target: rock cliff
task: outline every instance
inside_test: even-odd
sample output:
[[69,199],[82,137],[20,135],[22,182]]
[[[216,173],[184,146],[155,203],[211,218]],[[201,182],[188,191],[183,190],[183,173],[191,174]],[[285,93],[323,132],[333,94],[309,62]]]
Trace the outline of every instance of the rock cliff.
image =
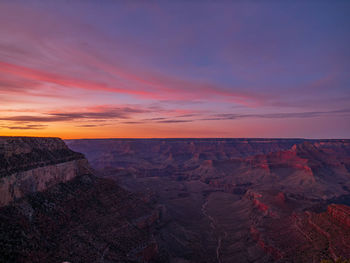
[[0,137],[0,206],[6,205],[30,193],[42,191],[59,183],[68,181],[79,175],[88,174],[91,172],[87,161],[82,154],[70,150],[61,139],[55,138],[8,137]]
[[159,209],[153,200],[147,198],[141,194],[133,194],[119,187],[115,181],[94,176],[87,161],[82,154],[70,150],[61,139],[53,138],[28,138],[0,137],[1,148],[0,155],[1,164],[0,193],[0,262],[22,263],[65,262],[166,262],[166,255],[158,244],[158,238],[156,229],[159,219]]

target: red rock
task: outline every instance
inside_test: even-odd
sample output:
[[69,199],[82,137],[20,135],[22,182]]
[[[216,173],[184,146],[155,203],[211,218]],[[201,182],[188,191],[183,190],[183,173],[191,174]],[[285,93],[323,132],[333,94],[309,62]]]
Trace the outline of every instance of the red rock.
[[284,203],[286,200],[285,194],[283,192],[279,192],[276,196],[275,198],[277,202]]
[[267,212],[269,209],[269,207],[268,206],[257,199],[254,199],[253,202],[256,208],[257,208],[261,211],[263,212]]
[[333,205],[329,205],[327,209],[327,213],[332,216],[333,220],[334,219],[341,224],[346,227],[349,227],[350,229],[350,207],[343,205],[331,204]]
[[272,255],[275,260],[279,260],[279,259],[283,258],[283,256],[281,252],[276,248],[270,245],[266,244],[266,243],[262,238],[260,233],[259,230],[252,226],[251,225],[250,232],[250,233],[254,241],[256,241],[259,246],[267,253]]

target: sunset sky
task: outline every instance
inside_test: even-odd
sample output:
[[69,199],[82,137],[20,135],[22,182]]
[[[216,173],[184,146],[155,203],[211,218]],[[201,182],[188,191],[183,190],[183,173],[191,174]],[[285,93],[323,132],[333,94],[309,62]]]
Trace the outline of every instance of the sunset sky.
[[350,1],[142,1],[6,1],[0,1],[0,135],[57,136],[62,138],[151,137],[293,137],[316,138],[350,138]]

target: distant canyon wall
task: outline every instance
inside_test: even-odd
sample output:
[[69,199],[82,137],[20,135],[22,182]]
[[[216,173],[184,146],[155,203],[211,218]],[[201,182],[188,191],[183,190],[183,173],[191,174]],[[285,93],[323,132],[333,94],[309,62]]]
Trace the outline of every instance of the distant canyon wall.
[[184,139],[178,138],[172,139],[90,139],[68,140],[65,141],[72,150],[84,153],[92,166],[97,169],[102,169],[108,166],[131,167],[145,167],[149,166],[149,160],[154,164],[168,165],[181,164],[190,161],[196,162],[202,160],[225,160],[233,158],[244,157],[260,154],[266,154],[272,152],[290,149],[293,145],[302,143],[304,139],[252,139],[220,138],[186,138]]

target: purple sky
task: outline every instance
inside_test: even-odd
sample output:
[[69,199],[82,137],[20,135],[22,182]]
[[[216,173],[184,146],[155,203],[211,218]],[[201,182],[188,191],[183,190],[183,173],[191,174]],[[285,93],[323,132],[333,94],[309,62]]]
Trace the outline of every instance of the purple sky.
[[350,1],[222,1],[66,1],[26,1],[0,1],[0,135],[18,135],[57,136],[65,138],[100,137],[294,137],[317,138],[350,138]]

